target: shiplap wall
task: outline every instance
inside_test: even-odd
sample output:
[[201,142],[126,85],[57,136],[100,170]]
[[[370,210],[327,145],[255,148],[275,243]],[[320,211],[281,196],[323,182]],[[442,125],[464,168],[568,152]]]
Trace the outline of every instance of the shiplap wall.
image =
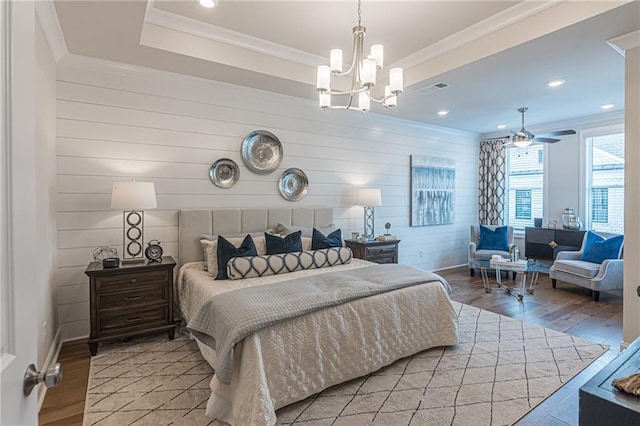
[[[68,55],[59,65],[57,94],[58,250],[59,320],[65,340],[89,335],[88,282],[84,271],[94,248],[101,245],[122,245],[122,212],[110,209],[110,194],[113,182],[132,179],[155,182],[159,209],[146,211],[145,240],[159,239],[167,254],[177,257],[177,209],[201,207],[280,207],[335,206],[336,222],[345,232],[362,231],[362,208],[353,205],[355,190],[359,186],[381,187],[384,205],[375,209],[376,233],[381,234],[387,221],[392,223],[391,231],[401,239],[399,262],[434,269],[465,263],[470,223],[477,222],[478,137],[474,134],[393,119],[381,114],[364,114],[348,111],[323,112],[311,101],[170,73]],[[456,224],[430,227],[409,227],[411,154],[450,158],[456,161]],[[254,175],[244,165],[240,156],[240,146],[245,135],[257,129],[272,131],[283,143],[284,158],[279,170],[269,175]],[[308,195],[298,203],[287,202],[278,194],[277,181],[281,173],[288,167],[299,167],[307,173],[310,182]],[[224,157],[233,159],[240,165],[240,180],[232,189],[220,189],[209,181],[208,173],[212,162]]]

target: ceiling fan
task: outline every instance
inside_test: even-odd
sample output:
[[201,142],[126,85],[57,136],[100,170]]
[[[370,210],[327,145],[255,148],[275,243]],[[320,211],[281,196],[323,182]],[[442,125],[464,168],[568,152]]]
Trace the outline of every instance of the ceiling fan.
[[535,135],[525,129],[524,124],[524,115],[528,108],[522,107],[517,110],[522,114],[522,126],[520,130],[516,132],[511,131],[510,141],[504,144],[505,146],[512,144],[518,147],[526,147],[530,145],[534,142],[553,143],[560,141],[560,139],[550,138],[545,136],[560,136],[577,134],[574,130],[564,130],[544,133],[540,135]]

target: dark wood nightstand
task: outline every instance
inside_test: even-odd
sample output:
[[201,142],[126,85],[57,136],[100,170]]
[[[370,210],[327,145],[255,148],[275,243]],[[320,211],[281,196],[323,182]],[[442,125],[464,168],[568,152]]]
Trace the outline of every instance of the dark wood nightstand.
[[345,240],[345,245],[351,249],[355,258],[357,258],[381,264],[386,263],[398,263],[398,247],[400,240],[382,241],[370,241],[364,242],[356,240],[348,240]]
[[161,262],[146,262],[122,264],[116,268],[103,268],[101,263],[97,262],[90,263],[84,273],[90,277],[90,314],[91,330],[88,342],[91,354],[96,355],[99,342],[151,332],[167,331],[170,340],[173,340],[176,327],[173,316],[173,272],[176,262],[171,256],[164,256]]

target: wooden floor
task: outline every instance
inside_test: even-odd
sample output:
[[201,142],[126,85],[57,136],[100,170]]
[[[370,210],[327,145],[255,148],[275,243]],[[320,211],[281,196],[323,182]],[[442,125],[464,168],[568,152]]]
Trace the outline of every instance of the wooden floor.
[[[549,277],[541,274],[538,285],[533,295],[526,295],[522,302],[497,289],[490,293],[485,293],[479,275],[470,278],[467,267],[438,272],[449,281],[453,289],[452,299],[460,302],[583,338],[592,341],[609,345],[610,350],[516,424],[521,425],[578,425],[578,388],[598,371],[619,352],[619,346],[622,340],[622,292],[601,293],[599,302],[593,302],[584,289],[558,281],[558,289],[552,289]],[[60,387],[48,390],[40,415],[40,425],[70,426],[81,425],[89,371],[90,359],[88,347],[84,341],[64,343],[59,359],[64,369],[64,377]],[[496,278],[489,276],[493,283]]]

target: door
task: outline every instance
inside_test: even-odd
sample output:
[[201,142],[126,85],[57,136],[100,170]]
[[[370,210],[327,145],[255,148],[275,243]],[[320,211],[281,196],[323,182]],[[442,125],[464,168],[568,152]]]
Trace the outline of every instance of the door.
[[0,1],[0,91],[0,214],[0,411],[0,425],[38,425],[37,388],[27,398],[23,394],[23,377],[28,364],[37,362],[37,339],[38,333],[35,311],[38,305],[35,266],[37,243],[35,233],[35,106],[34,77],[35,57],[34,30],[35,18],[33,2],[21,1]]

